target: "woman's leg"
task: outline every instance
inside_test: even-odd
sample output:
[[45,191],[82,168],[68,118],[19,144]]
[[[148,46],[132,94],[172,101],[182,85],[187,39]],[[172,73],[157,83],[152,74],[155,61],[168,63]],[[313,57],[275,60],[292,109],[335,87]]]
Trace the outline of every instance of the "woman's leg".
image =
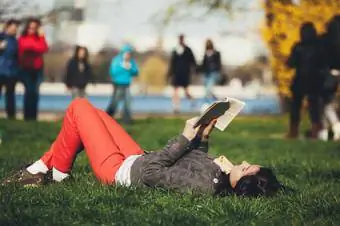
[[38,115],[39,90],[41,82],[42,82],[42,71],[24,71],[24,79],[23,77],[25,89],[24,100],[24,116],[25,120],[36,120]]
[[31,74],[29,73],[25,73],[24,71],[23,80],[23,84],[25,89],[24,94],[24,110],[23,108],[24,114],[24,119],[27,120],[28,120],[32,117],[30,116],[31,102],[32,89]]
[[338,123],[339,123],[339,119],[337,114],[336,111],[333,100],[332,102],[331,102],[327,104],[326,104],[324,112],[326,118],[330,124],[330,125],[334,125]]
[[131,109],[131,97],[130,90],[129,86],[122,88],[123,100],[124,103],[123,108],[123,116],[122,118],[124,123],[129,124],[132,122]]
[[37,120],[38,116],[39,108],[40,90],[40,86],[42,81],[42,71],[37,71],[39,72],[35,72],[33,85],[32,100],[32,118],[33,120]]
[[179,110],[180,101],[179,92],[179,87],[174,86],[173,88],[174,90],[172,98],[172,103],[174,112],[177,113]]
[[124,156],[126,158],[132,155],[140,155],[145,153],[142,149],[131,137],[119,124],[106,113],[102,110],[96,109],[97,112],[99,116],[102,120],[114,141],[120,149],[120,151]]
[[[130,147],[126,146],[127,148],[122,149],[123,155],[124,153],[125,158],[129,157],[131,155],[137,155],[144,154],[144,152],[138,145],[125,131],[122,127],[105,112],[99,109],[96,109],[99,115],[103,121],[107,129],[109,130],[110,134],[114,140],[118,143],[121,141],[125,141],[130,139],[129,144],[133,145],[135,146]],[[123,138],[124,139],[119,139],[117,140],[115,135],[113,134],[117,134],[117,130],[118,126],[122,131],[118,132]],[[77,150],[77,154],[81,153],[84,149],[83,143]],[[73,161],[71,169],[72,168],[73,168],[74,161]],[[45,155],[49,155],[47,152]],[[123,147],[124,143],[123,145],[119,145]],[[138,146],[138,148],[135,147]]]
[[189,87],[187,86],[183,88],[185,89],[184,90],[186,98],[190,100],[193,100],[193,96],[191,95],[189,91]]
[[308,107],[310,120],[312,124],[312,128],[311,137],[313,139],[317,139],[318,137],[318,135],[322,128],[322,119],[321,117],[322,113],[321,96],[318,94],[314,94],[314,93],[308,95]]
[[293,93],[291,106],[290,113],[290,121],[288,137],[293,139],[298,138],[299,132],[299,128],[302,103],[304,96],[301,94]]
[[205,76],[205,85],[206,99],[211,99],[215,100],[217,99],[214,94],[213,91],[213,89],[216,84],[217,79],[219,75],[217,72],[213,72],[208,74]]
[[331,100],[325,105],[324,110],[324,118],[326,118],[330,125],[332,129],[334,135],[333,138],[335,140],[339,140],[340,138],[340,121],[335,107],[334,100]]
[[108,107],[106,112],[108,113],[106,114],[110,114],[109,115],[114,117],[118,103],[119,98],[118,95],[119,92],[118,91],[119,87],[118,87],[114,85],[113,88],[112,98],[110,103]]
[[98,111],[86,99],[77,99],[71,104],[66,113],[62,128],[56,140],[52,145],[50,149],[41,159],[49,169],[54,168],[61,172],[66,173],[70,171],[73,161],[77,153],[78,148],[83,144],[91,166],[97,178],[104,183],[112,183],[116,172],[126,157],[132,154],[140,154],[144,153],[141,149],[121,127],[112,119],[103,112]]
[[203,77],[203,82],[205,90],[205,99],[208,100],[209,98],[209,88],[208,86],[209,82],[209,78],[208,74],[205,74]]
[[6,85],[6,109],[7,117],[11,119],[15,119],[16,110],[15,97],[15,87],[16,83],[15,79],[11,78],[9,78]]

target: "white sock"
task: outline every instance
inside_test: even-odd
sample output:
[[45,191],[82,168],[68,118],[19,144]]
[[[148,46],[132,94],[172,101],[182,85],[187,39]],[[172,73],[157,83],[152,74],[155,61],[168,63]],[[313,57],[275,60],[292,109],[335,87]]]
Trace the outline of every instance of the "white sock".
[[27,166],[27,171],[32,174],[36,174],[41,173],[45,174],[47,173],[49,169],[48,168],[44,163],[42,160],[39,160],[37,161],[28,167]]
[[56,182],[60,182],[67,178],[69,175],[69,174],[61,172],[58,170],[54,168],[52,170],[52,174],[53,180],[58,181]]

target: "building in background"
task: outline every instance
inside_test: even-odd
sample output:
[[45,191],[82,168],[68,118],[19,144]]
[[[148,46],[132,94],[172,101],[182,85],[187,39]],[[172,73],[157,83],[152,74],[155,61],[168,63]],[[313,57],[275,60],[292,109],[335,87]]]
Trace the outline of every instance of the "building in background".
[[[78,0],[55,0],[52,11],[54,14],[54,18],[52,22],[51,36],[50,40],[52,44],[59,43],[63,43],[69,45],[82,45],[87,47],[91,53],[97,53],[104,47],[107,42],[109,28],[109,24],[96,21],[96,10],[89,10],[92,9],[97,9],[100,4],[100,1]],[[96,2],[97,6],[94,5]]]

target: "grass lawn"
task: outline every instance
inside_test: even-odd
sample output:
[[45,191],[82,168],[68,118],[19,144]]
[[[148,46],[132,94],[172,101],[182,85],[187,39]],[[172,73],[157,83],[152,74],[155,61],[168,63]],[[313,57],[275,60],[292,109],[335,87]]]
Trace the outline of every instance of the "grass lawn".
[[[101,186],[92,175],[85,155],[81,154],[78,158],[73,172],[74,182],[29,189],[15,186],[0,187],[0,225],[160,225],[340,225],[340,144],[331,142],[289,141],[282,139],[285,130],[286,120],[282,118],[268,118],[240,118],[235,120],[226,132],[215,132],[211,139],[211,155],[224,154],[236,163],[245,160],[274,168],[281,182],[297,190],[293,195],[279,195],[273,198],[265,198],[251,199],[234,197],[214,198],[207,196],[192,196],[148,189]],[[0,129],[3,133],[3,143],[0,147],[0,178],[6,176],[9,171],[37,159],[49,146],[57,134],[60,124],[52,123],[37,123],[11,122],[0,120]],[[137,121],[135,125],[126,128],[145,150],[156,150],[162,148],[169,138],[177,134],[183,127],[183,120],[175,119],[149,119]]]

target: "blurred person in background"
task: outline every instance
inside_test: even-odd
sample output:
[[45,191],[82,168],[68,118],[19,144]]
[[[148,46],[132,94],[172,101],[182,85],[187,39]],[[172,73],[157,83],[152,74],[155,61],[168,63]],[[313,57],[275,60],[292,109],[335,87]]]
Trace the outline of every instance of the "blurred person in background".
[[189,100],[193,101],[193,97],[189,92],[188,87],[190,84],[190,76],[193,68],[197,67],[195,58],[191,48],[188,47],[185,42],[185,37],[183,34],[179,36],[179,41],[178,45],[172,53],[169,68],[168,77],[171,78],[171,83],[174,89],[172,100],[173,107],[174,113],[178,113],[180,105],[179,88],[183,88],[186,96]]
[[44,32],[42,29],[40,20],[36,19],[29,19],[18,41],[19,43],[19,57],[20,75],[22,79],[25,89],[24,100],[24,120],[37,120],[38,112],[39,93],[39,89],[40,85],[43,80],[43,71],[44,63],[43,56],[48,50],[48,45],[45,38]]
[[319,138],[322,140],[328,140],[329,133],[328,128],[330,127],[333,133],[333,140],[340,140],[340,123],[339,118],[336,111],[335,102],[335,98],[338,87],[340,71],[340,18],[338,14],[332,18],[327,25],[325,34],[321,38],[324,48],[326,52],[327,65],[327,69],[325,73],[325,79],[322,96],[324,107],[324,126],[323,130],[319,134]]
[[120,52],[117,56],[113,58],[109,70],[113,85],[114,91],[113,89],[112,99],[107,109],[107,112],[109,115],[114,117],[119,102],[123,100],[123,115],[122,119],[125,124],[132,124],[131,107],[131,101],[130,86],[132,82],[134,77],[138,76],[139,71],[138,66],[133,56],[133,48],[130,44],[125,44],[122,48]]
[[288,138],[295,139],[299,137],[299,127],[301,119],[301,110],[304,98],[307,97],[308,101],[309,116],[312,124],[311,136],[312,140],[318,138],[319,132],[322,128],[322,116],[321,112],[322,106],[321,99],[322,85],[324,80],[322,71],[325,69],[325,62],[323,49],[318,37],[316,29],[313,23],[307,22],[301,26],[300,33],[300,41],[293,46],[292,50],[287,62],[287,66],[295,70],[295,74],[293,78],[291,86],[292,96],[292,100],[290,116],[290,126],[288,134]]
[[205,97],[207,101],[211,100],[215,101],[218,98],[214,95],[213,90],[214,86],[216,85],[221,76],[221,68],[222,70],[221,57],[220,52],[216,50],[213,43],[211,39],[208,39],[206,42],[204,58],[200,69],[204,74]]
[[89,57],[87,48],[83,46],[76,46],[74,54],[72,58],[68,61],[67,66],[65,78],[65,84],[67,88],[71,93],[73,99],[78,98],[82,98],[86,96],[85,90],[88,83],[93,77],[92,70],[92,68],[90,64],[88,59]]
[[18,78],[18,66],[17,57],[18,47],[18,43],[16,38],[19,21],[11,19],[5,23],[3,32],[0,33],[0,98],[1,96],[1,88],[4,87],[6,88],[6,96],[5,100],[6,104],[6,109],[7,117],[11,119],[15,119],[16,115],[15,89]]

